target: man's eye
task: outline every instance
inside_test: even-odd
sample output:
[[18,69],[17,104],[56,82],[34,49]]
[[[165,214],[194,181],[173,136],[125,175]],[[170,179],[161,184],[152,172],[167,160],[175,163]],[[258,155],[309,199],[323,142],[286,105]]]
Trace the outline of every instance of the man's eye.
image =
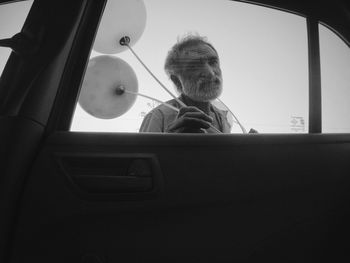
[[209,62],[210,65],[214,65],[218,64],[218,60],[216,59],[210,59]]

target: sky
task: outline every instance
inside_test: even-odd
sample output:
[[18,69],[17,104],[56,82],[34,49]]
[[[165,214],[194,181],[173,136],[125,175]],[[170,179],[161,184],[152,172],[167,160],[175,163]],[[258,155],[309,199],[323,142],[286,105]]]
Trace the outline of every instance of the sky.
[[[196,33],[207,38],[218,50],[223,77],[223,92],[220,98],[235,114],[248,131],[251,127],[262,133],[284,133],[307,132],[308,122],[308,67],[306,19],[303,17],[269,8],[227,0],[144,0],[146,11],[146,22],[144,32],[132,48],[135,52],[167,88],[175,94],[175,89],[163,70],[164,60],[168,51],[176,42],[178,38],[189,33]],[[349,96],[350,56],[349,48],[335,34],[325,27],[320,26],[323,95],[328,95],[323,101],[324,127],[328,132],[350,131],[350,127],[345,120],[350,110],[347,100]],[[71,131],[137,132],[145,114],[158,104],[151,100],[138,96],[131,109],[120,117],[108,120],[95,118],[86,112],[77,104],[71,127]],[[163,101],[172,99],[147,72],[129,50],[110,55],[124,60],[136,73],[139,92]],[[2,38],[10,36],[19,31],[30,6],[30,2],[13,4],[0,8],[0,19],[6,23],[0,22],[0,33]],[[0,73],[10,51],[2,48],[0,52]],[[92,50],[90,59],[104,54]],[[232,129],[232,133],[242,133],[236,124]],[[116,19],[116,27],[109,30],[121,30]]]
[[[10,4],[0,5],[0,39],[9,38],[20,31],[24,23],[26,17],[33,2],[34,1],[26,1],[24,2],[18,2]],[[2,47],[0,47],[0,72],[1,74],[6,63],[7,59],[10,54],[10,49]]]
[[350,49],[337,35],[324,26],[319,25],[320,39],[321,68],[322,96],[322,130],[326,133],[350,133],[350,120],[349,122],[350,109]]

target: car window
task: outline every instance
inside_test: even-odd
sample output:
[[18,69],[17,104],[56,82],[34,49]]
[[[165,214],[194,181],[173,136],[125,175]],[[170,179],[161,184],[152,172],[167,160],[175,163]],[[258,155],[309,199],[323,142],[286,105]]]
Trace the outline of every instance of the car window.
[[[4,4],[0,5],[0,39],[10,38],[14,35],[20,31],[28,14],[33,1],[23,1],[21,2],[17,2],[8,4]],[[2,74],[4,68],[9,57],[11,53],[11,48],[0,47],[0,74]]]
[[350,121],[349,123],[350,110],[350,48],[345,42],[332,31],[322,24],[319,25],[320,39],[321,78],[322,86],[322,132],[327,133],[350,133]]
[[[173,84],[166,75],[163,69],[165,58],[169,50],[176,42],[178,38],[189,33],[196,33],[206,37],[219,53],[220,62],[223,78],[223,91],[220,98],[236,116],[247,130],[252,128],[261,133],[308,133],[308,57],[306,19],[300,16],[270,8],[235,1],[189,0],[174,1],[166,0],[148,0],[144,2],[147,14],[146,24],[143,33],[133,48],[135,52],[160,81],[173,93],[177,95]],[[134,71],[137,77],[138,85],[138,92],[157,99],[156,101],[138,95],[135,102],[127,112],[115,118],[109,119],[97,118],[82,109],[81,105],[77,103],[70,130],[75,131],[119,132],[138,132],[145,115],[163,102],[173,99],[151,76],[128,49],[118,53],[106,55],[119,58],[126,62]],[[232,126],[231,133],[242,133],[240,126],[234,122],[234,118],[229,113],[227,117]],[[90,60],[107,54],[92,49]],[[223,106],[217,102],[218,107]]]

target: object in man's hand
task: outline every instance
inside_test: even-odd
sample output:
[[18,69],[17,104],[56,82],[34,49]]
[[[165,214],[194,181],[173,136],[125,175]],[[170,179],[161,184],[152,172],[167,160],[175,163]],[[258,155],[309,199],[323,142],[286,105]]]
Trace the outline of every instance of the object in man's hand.
[[258,131],[252,128],[249,130],[249,134],[254,133],[258,133]]
[[197,108],[192,106],[182,107],[179,112],[175,121],[170,124],[167,129],[167,132],[174,133],[206,133],[205,129],[208,129],[213,121],[212,117],[209,116]]

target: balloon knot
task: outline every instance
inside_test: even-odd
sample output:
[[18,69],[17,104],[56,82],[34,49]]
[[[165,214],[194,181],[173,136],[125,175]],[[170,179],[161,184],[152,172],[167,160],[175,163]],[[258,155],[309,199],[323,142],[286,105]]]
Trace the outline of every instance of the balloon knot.
[[119,85],[116,89],[116,94],[119,95],[120,95],[124,94],[125,90],[125,87],[123,85]]
[[119,42],[121,46],[122,45],[123,46],[131,44],[130,43],[130,38],[127,36],[125,36],[121,38]]

